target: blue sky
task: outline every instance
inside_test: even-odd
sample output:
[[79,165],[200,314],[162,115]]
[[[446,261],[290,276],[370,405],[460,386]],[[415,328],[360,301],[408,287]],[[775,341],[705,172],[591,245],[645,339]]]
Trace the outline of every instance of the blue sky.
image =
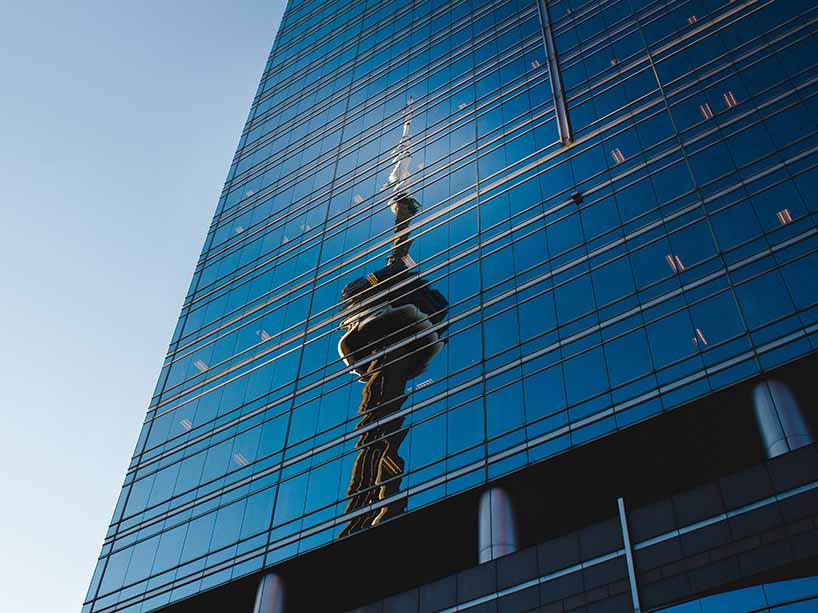
[[283,0],[145,0],[138,2],[35,0],[0,0],[0,292],[0,379],[2,418],[0,430],[0,611],[51,612],[78,611],[189,280],[283,8]]

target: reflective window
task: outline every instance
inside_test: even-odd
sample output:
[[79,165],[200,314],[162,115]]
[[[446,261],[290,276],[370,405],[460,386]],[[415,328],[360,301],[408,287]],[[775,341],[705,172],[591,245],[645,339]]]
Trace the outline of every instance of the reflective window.
[[[694,0],[657,10],[654,2],[551,2],[551,31],[559,56],[546,58],[537,4],[518,0],[421,2],[290,1],[202,249],[122,490],[86,604],[95,613],[160,606],[375,525],[589,441],[813,350],[805,332],[818,323],[818,182],[813,81],[818,67],[816,42],[804,29],[818,9],[799,2],[772,2],[745,12],[731,2]],[[800,607],[764,586],[724,595],[732,607]],[[551,71],[561,72],[571,144],[560,142]],[[715,597],[677,608],[703,613],[721,602]],[[723,368],[738,356],[750,354],[740,373]],[[537,438],[529,448],[506,458],[498,454]],[[602,419],[612,407],[631,401],[630,409]]]

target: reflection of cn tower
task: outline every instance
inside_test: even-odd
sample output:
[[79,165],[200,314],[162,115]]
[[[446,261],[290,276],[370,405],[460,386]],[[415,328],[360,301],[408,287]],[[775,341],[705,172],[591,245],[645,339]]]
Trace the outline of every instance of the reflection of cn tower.
[[[362,431],[355,446],[358,450],[347,491],[347,513],[365,508],[398,492],[405,463],[397,452],[407,432],[402,429],[404,417],[387,418],[399,410],[406,397],[405,387],[408,380],[421,374],[443,346],[437,330],[422,335],[445,317],[448,303],[443,295],[409,269],[415,264],[409,255],[410,241],[408,225],[421,206],[403,187],[409,176],[410,151],[409,136],[412,101],[410,97],[405,116],[402,135],[395,151],[394,166],[386,186],[395,188],[389,205],[395,216],[392,250],[385,267],[348,284],[342,291],[343,308],[348,315],[340,323],[346,331],[339,343],[338,350],[344,361],[365,385],[358,411],[361,416],[356,428]],[[344,536],[398,514],[405,510],[405,497],[392,503],[363,513],[349,521],[338,536]],[[400,347],[392,346],[403,341]]]

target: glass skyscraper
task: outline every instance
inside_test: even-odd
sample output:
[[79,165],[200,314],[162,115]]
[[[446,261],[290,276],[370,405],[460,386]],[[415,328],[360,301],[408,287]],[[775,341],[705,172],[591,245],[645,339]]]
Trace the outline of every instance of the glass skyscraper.
[[170,611],[636,611],[687,611],[811,610],[818,592],[818,526],[818,453],[815,446],[818,350],[818,4],[802,0],[290,0],[225,183],[110,524],[82,612],[87,613]]

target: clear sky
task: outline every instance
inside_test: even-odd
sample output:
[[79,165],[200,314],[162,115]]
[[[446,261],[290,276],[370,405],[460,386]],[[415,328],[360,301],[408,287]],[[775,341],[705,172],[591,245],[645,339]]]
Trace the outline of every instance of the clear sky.
[[0,390],[0,612],[78,612],[185,292],[283,8],[284,0],[78,0],[0,0]]

